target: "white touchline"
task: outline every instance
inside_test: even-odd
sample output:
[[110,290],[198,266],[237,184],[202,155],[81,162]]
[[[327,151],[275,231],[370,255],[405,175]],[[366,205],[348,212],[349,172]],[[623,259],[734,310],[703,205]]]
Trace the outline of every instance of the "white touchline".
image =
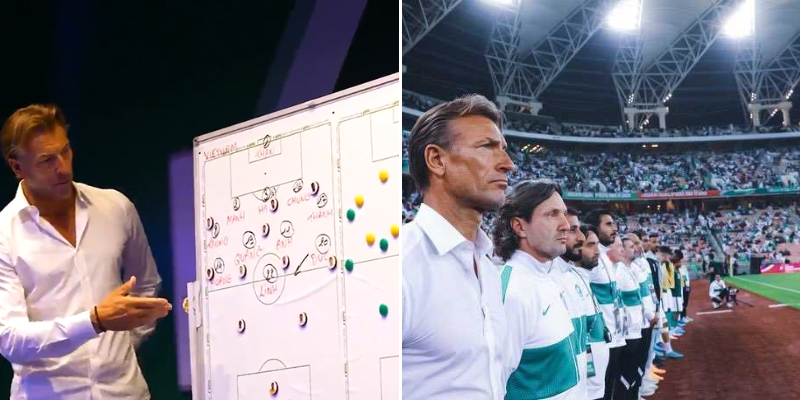
[[800,291],[791,289],[789,289],[782,287],[768,284],[751,280],[746,278],[741,277],[737,277],[734,279],[739,279],[752,283],[766,286],[786,291],[795,293],[800,294]]
[[722,310],[718,311],[713,311],[701,312],[697,312],[696,315],[707,314],[715,314],[722,313],[733,312],[733,310]]

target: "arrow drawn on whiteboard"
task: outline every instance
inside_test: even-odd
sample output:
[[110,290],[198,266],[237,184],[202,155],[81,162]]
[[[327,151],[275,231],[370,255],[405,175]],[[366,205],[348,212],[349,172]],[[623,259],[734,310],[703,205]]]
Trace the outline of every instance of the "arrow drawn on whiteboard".
[[300,272],[300,268],[304,261],[308,258],[309,254],[307,254],[300,263],[297,268],[295,272],[294,271],[294,276],[297,276]]

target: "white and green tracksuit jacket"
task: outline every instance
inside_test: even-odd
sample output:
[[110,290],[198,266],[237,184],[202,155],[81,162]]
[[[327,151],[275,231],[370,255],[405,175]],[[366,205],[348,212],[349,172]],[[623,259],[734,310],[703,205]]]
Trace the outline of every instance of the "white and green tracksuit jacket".
[[593,269],[590,274],[592,291],[602,311],[606,327],[608,327],[612,337],[612,341],[609,345],[610,348],[620,347],[625,345],[625,339],[623,330],[624,312],[622,304],[621,293],[617,285],[616,278],[616,269],[606,254],[608,248],[602,245],[598,245],[601,251],[598,266]]
[[548,274],[552,262],[542,263],[518,249],[507,262],[501,273],[502,289],[508,336],[507,345],[508,363],[505,369],[507,380],[506,400],[539,399],[586,399],[578,392],[579,370],[572,338],[574,328],[567,307],[564,293]]

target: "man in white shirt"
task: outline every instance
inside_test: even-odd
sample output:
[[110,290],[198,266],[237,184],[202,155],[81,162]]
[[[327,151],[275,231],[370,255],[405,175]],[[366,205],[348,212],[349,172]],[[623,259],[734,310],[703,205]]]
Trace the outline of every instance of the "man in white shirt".
[[423,202],[413,222],[404,225],[402,235],[402,391],[404,400],[502,399],[505,395],[505,378],[503,367],[505,358],[506,321],[501,301],[499,270],[491,261],[492,247],[490,239],[479,227],[484,212],[497,209],[504,204],[508,173],[515,167],[506,152],[506,142],[500,130],[502,113],[483,96],[473,95],[436,106],[422,115],[415,124],[409,140],[409,171],[423,196]]
[[725,283],[721,278],[720,274],[715,274],[715,280],[709,285],[709,296],[713,304],[714,308],[718,308],[722,303],[726,303],[727,307],[731,307],[732,305],[729,300],[728,295],[728,290]]
[[72,182],[72,153],[66,133],[66,122],[60,110],[54,106],[33,105],[16,111],[6,122],[0,134],[3,156],[20,182],[16,196],[0,213],[0,353],[11,362],[14,372],[11,390],[11,399],[150,399],[149,391],[138,365],[135,350],[143,338],[153,331],[155,321],[167,314],[172,307],[166,300],[154,298],[161,282],[140,220],[133,204],[121,193]]
[[508,378],[506,399],[585,399],[587,394],[578,387],[580,372],[576,356],[577,352],[572,339],[574,330],[564,293],[550,275],[554,259],[565,252],[569,224],[566,218],[567,209],[560,195],[558,186],[553,180],[523,181],[514,186],[501,209],[493,231],[496,255],[506,263],[501,274],[503,299],[508,326],[507,361]]

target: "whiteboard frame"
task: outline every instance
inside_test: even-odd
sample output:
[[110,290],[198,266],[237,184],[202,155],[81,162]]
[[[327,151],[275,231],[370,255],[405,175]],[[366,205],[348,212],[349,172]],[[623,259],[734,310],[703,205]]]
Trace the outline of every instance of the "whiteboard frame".
[[203,400],[209,398],[207,389],[209,382],[205,367],[205,358],[208,335],[204,322],[208,317],[206,308],[204,303],[207,293],[200,293],[200,281],[205,278],[202,263],[203,214],[202,216],[203,196],[201,189],[202,169],[202,161],[199,156],[198,147],[203,144],[218,139],[265,124],[295,115],[320,106],[340,101],[370,91],[401,82],[399,72],[375,80],[259,117],[193,138],[193,180],[195,228],[195,282],[189,282],[190,291],[194,284],[194,292],[188,292],[190,301],[190,313],[189,324],[192,396],[192,400]]

